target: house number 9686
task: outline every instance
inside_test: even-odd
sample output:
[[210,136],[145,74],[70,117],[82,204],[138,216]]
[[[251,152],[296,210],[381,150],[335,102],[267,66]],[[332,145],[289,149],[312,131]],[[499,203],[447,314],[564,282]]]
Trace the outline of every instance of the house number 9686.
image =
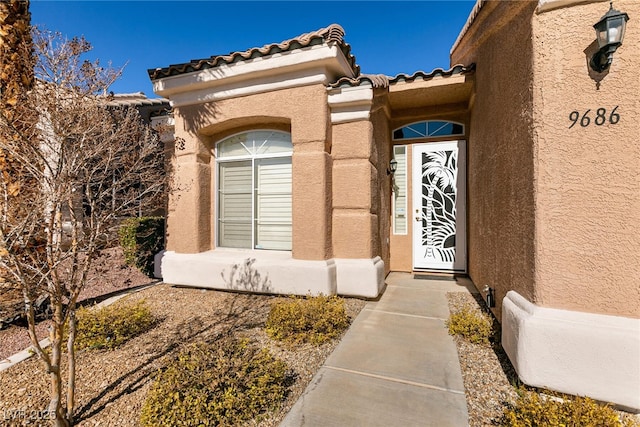
[[569,129],[578,124],[582,127],[586,127],[593,123],[598,126],[604,125],[605,123],[616,124],[620,121],[620,115],[616,112],[619,106],[615,106],[611,112],[607,112],[606,108],[599,108],[594,112],[590,109],[587,110],[581,115],[579,111],[572,111],[569,115],[569,120],[572,122]]

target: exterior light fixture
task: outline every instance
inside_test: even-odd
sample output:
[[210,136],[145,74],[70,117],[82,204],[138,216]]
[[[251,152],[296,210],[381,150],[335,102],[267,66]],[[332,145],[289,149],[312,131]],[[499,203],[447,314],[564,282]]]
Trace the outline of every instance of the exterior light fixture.
[[599,51],[594,54],[590,61],[590,65],[593,70],[600,73],[608,69],[612,62],[613,58],[613,54],[623,41],[626,23],[629,19],[628,14],[617,10],[613,9],[611,1],[609,11],[593,26],[596,32],[597,41],[599,46]]
[[394,175],[397,169],[397,162],[396,160],[392,158],[389,163],[389,167],[387,170],[387,175]]

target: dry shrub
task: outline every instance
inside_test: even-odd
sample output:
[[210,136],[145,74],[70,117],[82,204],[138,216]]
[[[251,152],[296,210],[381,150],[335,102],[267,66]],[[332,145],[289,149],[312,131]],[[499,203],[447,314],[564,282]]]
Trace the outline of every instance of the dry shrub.
[[258,420],[272,410],[277,408],[286,396],[290,378],[286,373],[287,368],[284,362],[276,359],[266,350],[249,345],[246,340],[239,340],[232,337],[225,337],[212,344],[198,343],[190,346],[180,354],[159,374],[151,388],[143,407],[140,421],[142,426],[188,426],[237,425],[252,419]]
[[349,319],[346,313],[343,299],[335,296],[324,296],[320,296],[303,298],[293,297],[273,303],[265,325],[266,332],[273,339],[290,344],[310,343],[318,345],[339,336],[349,325]]
[[548,426],[586,427],[637,427],[638,423],[630,417],[621,418],[609,405],[599,404],[587,397],[573,397],[562,394],[562,398],[543,396],[534,391],[520,389],[518,398],[514,404],[505,409],[502,421],[502,426],[517,427]]
[[488,315],[475,310],[469,306],[465,306],[453,313],[452,312],[446,324],[450,335],[458,335],[473,343],[488,344],[493,333],[492,320]]
[[76,349],[88,348],[97,349],[114,349],[129,340],[149,330],[156,323],[156,318],[151,312],[145,301],[141,300],[135,304],[124,305],[120,304],[104,307],[100,309],[82,308],[78,309],[76,314],[77,320],[77,326]]

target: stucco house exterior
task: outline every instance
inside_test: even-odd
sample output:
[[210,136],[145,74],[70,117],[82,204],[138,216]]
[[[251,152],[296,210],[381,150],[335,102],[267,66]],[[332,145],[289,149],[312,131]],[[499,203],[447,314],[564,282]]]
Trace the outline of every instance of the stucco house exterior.
[[608,2],[584,0],[478,1],[451,51],[451,68],[393,76],[362,74],[341,27],[336,24],[280,43],[149,70],[155,93],[172,101],[174,133],[164,135],[173,149],[174,191],[170,197],[162,275],[165,282],[214,288],[300,294],[336,294],[375,298],[384,290],[384,277],[391,271],[467,274],[484,296],[491,292],[503,331],[503,345],[522,380],[527,384],[592,397],[640,412],[640,145],[636,142],[640,129],[640,2],[620,0],[613,5],[630,16],[624,40],[606,71],[597,73],[588,64],[597,48],[593,26],[609,8]]

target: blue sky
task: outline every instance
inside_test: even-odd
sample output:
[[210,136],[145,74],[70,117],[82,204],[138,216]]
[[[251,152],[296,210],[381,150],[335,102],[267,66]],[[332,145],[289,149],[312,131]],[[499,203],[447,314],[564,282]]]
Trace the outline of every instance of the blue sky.
[[111,87],[113,91],[119,93],[143,91],[149,97],[155,97],[146,69],[166,66],[278,42],[336,23],[345,28],[345,39],[350,45],[363,73],[380,73],[394,76],[399,73],[409,73],[449,67],[449,51],[475,2],[471,1],[362,1],[346,2],[338,1],[232,2],[210,1],[67,1],[31,0],[32,23],[61,33],[68,37],[83,35],[95,47],[87,59],[98,59],[105,64],[110,61],[116,67],[126,66],[122,78]]

